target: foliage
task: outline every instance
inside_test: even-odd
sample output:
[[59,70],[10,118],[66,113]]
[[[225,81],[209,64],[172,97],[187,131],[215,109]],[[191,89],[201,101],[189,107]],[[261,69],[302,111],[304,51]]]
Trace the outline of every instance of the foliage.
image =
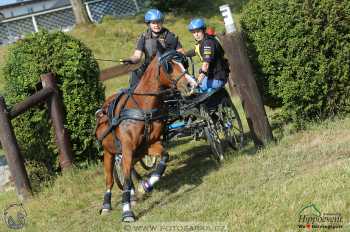
[[[21,101],[35,92],[40,89],[40,75],[50,72],[52,72],[56,75],[60,91],[63,98],[65,114],[65,126],[68,130],[72,143],[76,161],[96,159],[97,151],[94,141],[93,130],[95,123],[94,113],[101,104],[104,99],[104,89],[98,80],[99,72],[99,68],[90,50],[81,42],[61,32],[49,33],[46,31],[42,31],[18,42],[10,48],[7,60],[4,69],[6,81],[5,91],[7,104],[12,105]],[[32,108],[22,115],[13,120],[15,132],[27,160],[34,160],[45,164],[49,170],[54,170],[57,165],[57,155],[58,151],[54,143],[54,134],[49,122],[49,118],[47,108],[43,104],[36,108]]]
[[282,114],[285,118],[293,120],[323,118],[350,111],[350,2],[343,0],[320,0],[316,1],[310,0],[257,0],[250,2],[244,10],[241,20],[242,26],[246,36],[251,59],[257,71],[256,76],[267,104],[274,106],[282,106]]
[[26,169],[32,190],[34,192],[38,192],[45,187],[49,186],[51,180],[52,182],[53,178],[53,173],[49,171],[46,165],[41,162],[40,162],[32,160],[25,163]]

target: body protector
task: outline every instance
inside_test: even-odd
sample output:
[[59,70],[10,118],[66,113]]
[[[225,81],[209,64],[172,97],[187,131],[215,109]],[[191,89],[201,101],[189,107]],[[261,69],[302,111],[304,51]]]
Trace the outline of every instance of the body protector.
[[199,42],[196,46],[195,50],[197,54],[200,58],[202,62],[208,62],[209,64],[208,77],[210,79],[216,79],[226,81],[228,77],[230,71],[229,69],[229,65],[227,60],[224,56],[224,51],[221,45],[217,39],[213,36],[208,35],[206,34],[203,40]]
[[141,35],[138,41],[136,50],[141,50],[145,55],[145,62],[139,68],[132,72],[129,84],[132,88],[136,86],[144,72],[147,68],[152,59],[157,53],[158,49],[162,49],[161,53],[170,50],[176,50],[182,47],[176,35],[172,33],[164,27],[157,37],[153,36],[152,31],[149,29]]

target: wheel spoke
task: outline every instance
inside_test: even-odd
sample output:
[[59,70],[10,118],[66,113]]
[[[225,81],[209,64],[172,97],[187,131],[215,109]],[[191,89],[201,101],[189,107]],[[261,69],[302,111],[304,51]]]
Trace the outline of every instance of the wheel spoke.
[[242,124],[237,111],[229,98],[224,98],[222,101],[220,111],[221,116],[220,117],[222,121],[224,133],[226,138],[225,139],[229,144],[232,148],[237,149],[241,148],[243,145],[243,129]]
[[212,150],[214,157],[215,155],[215,160],[219,162],[223,160],[223,150],[221,141],[220,137],[219,128],[217,125],[218,122],[214,123],[213,118],[215,115],[216,120],[220,121],[220,115],[216,115],[214,114],[210,115],[205,105],[201,105],[200,110],[201,115],[206,122],[207,126],[204,129],[207,139]]

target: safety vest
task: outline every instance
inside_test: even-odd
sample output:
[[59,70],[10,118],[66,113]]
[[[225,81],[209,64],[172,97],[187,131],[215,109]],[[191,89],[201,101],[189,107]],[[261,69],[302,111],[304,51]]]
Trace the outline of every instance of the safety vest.
[[147,30],[143,35],[145,39],[145,60],[146,62],[150,62],[151,58],[156,55],[158,49],[157,40],[163,48],[165,51],[166,47],[166,38],[169,32],[168,30],[164,28],[162,33],[157,37],[156,38],[152,36],[152,33],[150,29]]
[[195,47],[196,56],[197,54],[198,56],[199,57],[201,62],[203,62],[203,58],[200,51],[201,47],[201,43],[205,42],[203,41],[207,39],[208,39],[209,36],[211,37],[209,38],[215,38],[220,45],[221,45],[221,42],[218,37],[214,35],[207,35],[201,42],[196,44]]
[[230,71],[227,59],[225,58],[225,54],[223,49],[219,41],[215,36],[205,35],[204,39],[197,44],[195,46],[195,51],[196,53],[199,57],[202,62],[203,62],[203,58],[201,52],[203,49],[203,45],[206,40],[213,40],[215,43],[215,60],[213,60],[209,66],[208,74],[210,78],[221,79],[226,79]]

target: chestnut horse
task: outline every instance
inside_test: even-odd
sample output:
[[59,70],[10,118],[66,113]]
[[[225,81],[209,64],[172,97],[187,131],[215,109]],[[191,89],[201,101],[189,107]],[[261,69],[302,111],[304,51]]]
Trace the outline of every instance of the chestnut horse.
[[141,78],[139,84],[133,89],[129,89],[121,93],[108,97],[97,116],[97,123],[96,136],[102,143],[104,155],[104,167],[106,182],[106,190],[101,214],[111,210],[111,190],[113,186],[113,166],[116,153],[118,153],[118,142],[121,146],[122,160],[122,169],[124,177],[122,200],[122,221],[127,222],[135,221],[135,217],[131,208],[130,199],[135,190],[131,178],[131,173],[133,166],[143,155],[147,154],[160,157],[160,161],[149,179],[142,181],[139,187],[146,192],[150,192],[154,184],[158,181],[165,170],[168,157],[161,142],[161,137],[165,123],[164,120],[166,115],[162,109],[162,96],[173,89],[177,89],[183,93],[188,93],[194,86],[193,79],[187,72],[184,64],[187,58],[183,55],[174,51],[170,51],[162,55],[158,54],[152,61]]

